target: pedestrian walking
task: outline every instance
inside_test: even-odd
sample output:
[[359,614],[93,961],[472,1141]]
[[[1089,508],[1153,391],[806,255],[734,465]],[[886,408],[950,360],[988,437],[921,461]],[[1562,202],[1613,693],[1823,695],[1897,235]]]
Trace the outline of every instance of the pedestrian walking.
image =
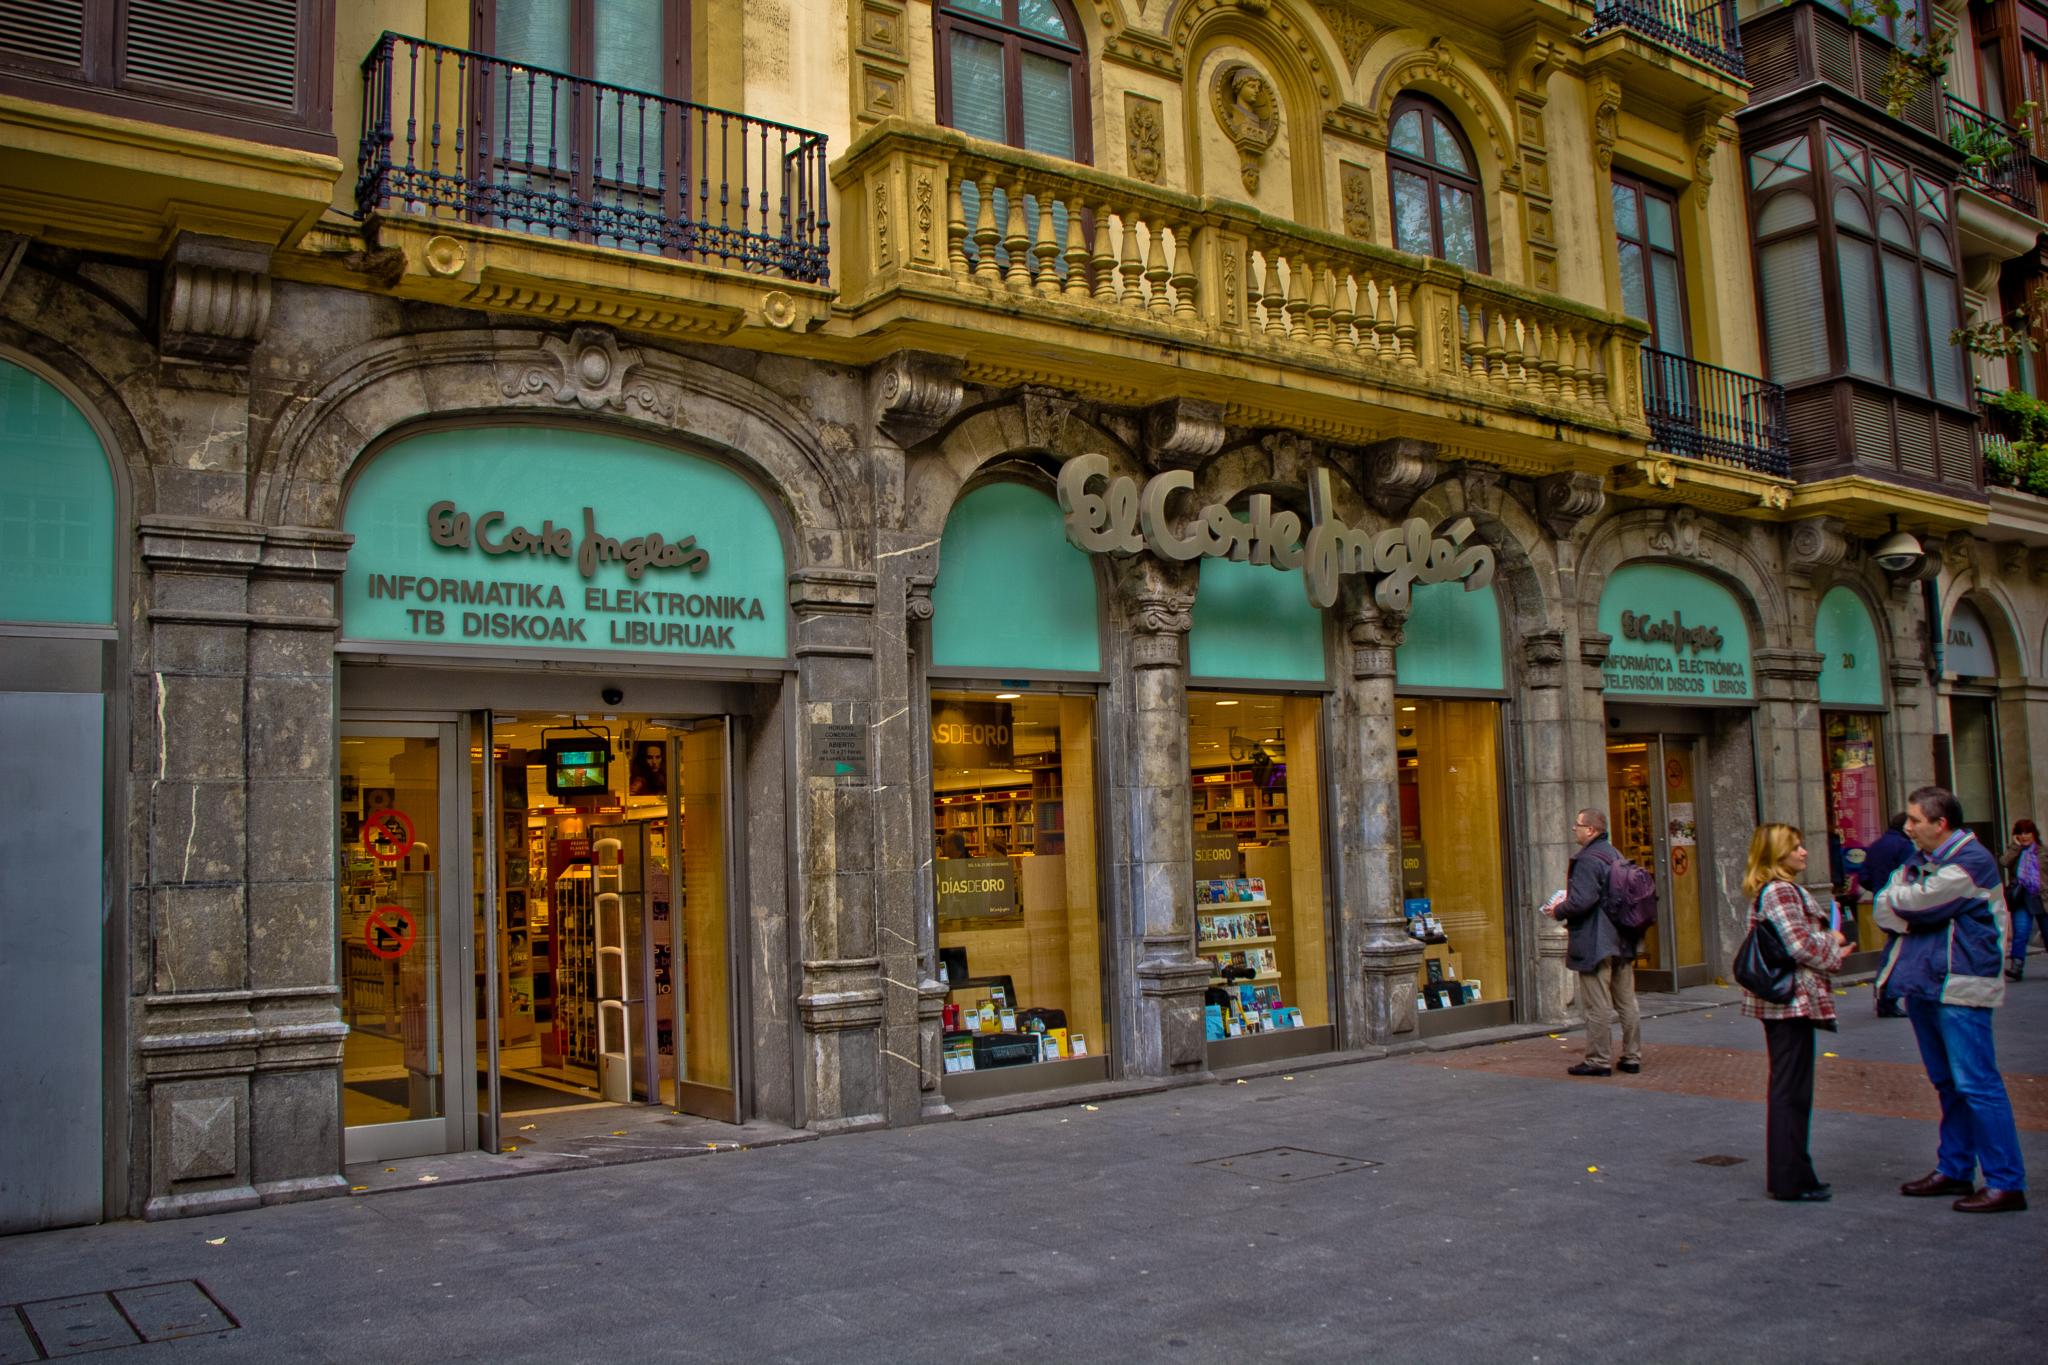
[[1742,890],[1751,900],[1749,925],[1768,924],[1796,964],[1793,998],[1780,1004],[1744,991],[1742,1013],[1762,1021],[1770,1067],[1767,1112],[1767,1193],[1774,1200],[1819,1202],[1831,1199],[1831,1187],[1817,1178],[1808,1152],[1815,1076],[1816,1031],[1837,1029],[1830,979],[1846,958],[1846,936],[1829,927],[1829,916],[1801,883],[1809,858],[1801,830],[1787,824],[1767,823],[1753,831]]
[[2043,913],[2041,851],[2038,828],[2032,819],[2019,819],[2013,826],[2011,841],[1999,860],[2006,877],[2006,894],[2011,923],[2011,937],[2005,971],[2005,978],[2011,982],[2022,982],[2030,940],[2037,925],[2043,937],[2044,947],[2048,947],[2048,922]]
[[[2025,1210],[2025,1169],[2010,1100],[1996,1061],[1991,1012],[2004,998],[2003,965],[2011,930],[1996,858],[1963,826],[1964,813],[1955,795],[1940,787],[1923,787],[1909,796],[1905,831],[1917,850],[1876,900],[1877,921],[1898,934],[1880,977],[1880,990],[1889,987],[1905,998],[1925,1068],[1939,1098],[1941,1113],[1937,1166],[1930,1174],[1901,1185],[1901,1194],[1911,1197],[1957,1196],[1952,1208],[1977,1214]],[[1981,1193],[1974,1184],[1979,1168],[1986,1182]]]
[[[1906,814],[1901,810],[1892,816],[1886,831],[1866,849],[1864,862],[1853,880],[1861,892],[1868,893],[1874,904],[1875,898],[1914,851],[1914,845],[1904,832]],[[1906,1017],[1904,1001],[1895,994],[1888,995],[1879,989],[1876,994],[1876,1013],[1881,1017]],[[1891,943],[1896,936],[1885,930],[1885,954],[1889,955]]]
[[[1615,865],[1625,861],[1607,838],[1608,824],[1604,811],[1585,807],[1574,817],[1573,836],[1581,848],[1571,859],[1566,893],[1561,901],[1554,897],[1545,910],[1570,927],[1567,964],[1577,974],[1579,999],[1585,1016],[1585,1060],[1568,1068],[1569,1075],[1607,1078],[1615,1067],[1628,1074],[1641,1072],[1640,1016],[1634,987],[1634,962],[1638,936],[1627,934],[1608,911],[1609,887]],[[1623,1030],[1619,1062],[1611,1064],[1613,1025],[1618,1016]]]

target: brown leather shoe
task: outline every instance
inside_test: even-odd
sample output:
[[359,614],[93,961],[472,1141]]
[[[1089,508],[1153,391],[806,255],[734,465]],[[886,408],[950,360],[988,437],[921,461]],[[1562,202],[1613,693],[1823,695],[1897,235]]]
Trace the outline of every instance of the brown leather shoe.
[[1998,1190],[1987,1187],[1982,1191],[1956,1201],[1952,1207],[1957,1211],[1969,1213],[1995,1213],[2024,1211],[2027,1207],[2025,1192],[2017,1190]]
[[1917,1179],[1903,1183],[1900,1187],[1900,1194],[1909,1197],[1937,1197],[1957,1195],[1969,1196],[1975,1194],[1975,1185],[1969,1180],[1946,1177],[1937,1170]]

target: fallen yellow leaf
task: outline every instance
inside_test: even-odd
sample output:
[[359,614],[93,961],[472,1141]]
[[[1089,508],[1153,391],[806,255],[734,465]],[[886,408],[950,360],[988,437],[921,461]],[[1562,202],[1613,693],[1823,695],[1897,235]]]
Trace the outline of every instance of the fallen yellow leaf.
[[1825,1058],[1836,1058],[1837,1054],[1831,1051],[1824,1051],[1821,1055]]
[[1243,1079],[1237,1079],[1234,1084],[1241,1085],[1245,1085],[1249,1083]]
[[223,1237],[212,1239],[206,1239],[208,1245],[217,1246],[222,1245],[227,1241],[227,1237]]
[[422,1183],[429,1183],[438,1181],[438,1175],[432,1174],[425,1174],[418,1177],[418,1181]]
[[351,1192],[362,1192],[366,1191],[368,1187],[364,1185],[351,1186]]
[[520,1126],[520,1131],[531,1131],[537,1128],[537,1124],[528,1124]]
[[610,1135],[615,1136],[623,1136],[627,1135],[627,1130],[613,1130]]
[[1587,1168],[1588,1173],[1598,1173],[1599,1169],[1596,1165],[1589,1165]]
[[506,1153],[515,1153],[519,1150],[517,1146],[511,1145],[507,1145],[501,1148],[501,1152]]
[[1557,1033],[1552,1033],[1547,1036],[1553,1040],[1560,1039],[1564,1036]]
[[1085,1111],[1092,1112],[1096,1112],[1099,1110],[1099,1106],[1091,1104],[1087,1104],[1083,1106]]

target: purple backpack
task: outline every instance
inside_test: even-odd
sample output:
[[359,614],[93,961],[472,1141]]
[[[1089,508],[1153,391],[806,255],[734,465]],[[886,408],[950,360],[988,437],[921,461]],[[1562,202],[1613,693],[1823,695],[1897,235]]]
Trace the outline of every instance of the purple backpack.
[[1650,871],[1622,857],[1617,851],[1610,863],[1603,910],[1617,927],[1630,934],[1638,934],[1656,923],[1658,912],[1658,897],[1655,879]]

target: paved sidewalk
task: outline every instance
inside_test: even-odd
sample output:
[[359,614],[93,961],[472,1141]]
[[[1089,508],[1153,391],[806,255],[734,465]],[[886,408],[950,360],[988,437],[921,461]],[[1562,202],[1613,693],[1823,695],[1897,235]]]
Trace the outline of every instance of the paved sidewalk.
[[[1568,1079],[1573,1037],[1431,1052],[1013,1115],[506,1180],[443,1185],[166,1224],[122,1224],[0,1241],[0,1304],[30,1304],[38,1332],[197,1334],[107,1350],[109,1361],[788,1361],[1155,1360],[1624,1361],[2036,1359],[2048,1305],[2048,1203],[2022,1215],[1972,1219],[1894,1189],[1931,1166],[1935,1131],[1909,1089],[1858,1090],[1851,1068],[1888,1078],[1916,1057],[1907,1024],[1871,1017],[1867,988],[1843,996],[1844,1029],[1825,1043],[1857,1102],[1816,1115],[1814,1159],[1839,1194],[1830,1205],[1776,1205],[1761,1193],[1762,1105],[1741,1097],[1762,1073],[1761,1029],[1727,1004],[1649,1021],[1643,1078]],[[2048,979],[2016,988],[1997,1037],[2016,1093],[2048,1087]],[[2048,1191],[2048,1136],[2032,1125],[2021,1138],[2041,1190]],[[0,1362],[35,1358],[18,1314],[12,1340],[0,1311]],[[104,1291],[173,1286],[110,1300]]]

